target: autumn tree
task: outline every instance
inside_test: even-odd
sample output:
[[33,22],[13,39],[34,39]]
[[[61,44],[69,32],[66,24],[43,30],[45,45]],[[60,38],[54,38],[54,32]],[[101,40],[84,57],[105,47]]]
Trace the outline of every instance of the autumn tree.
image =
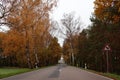
[[100,34],[98,35],[101,35],[101,41],[100,43],[103,45],[100,46],[106,45],[104,44],[109,43],[112,49],[112,54],[108,56],[112,56],[112,61],[110,61],[113,66],[112,68],[113,68],[113,71],[118,73],[119,68],[118,67],[119,65],[115,67],[114,65],[116,65],[117,64],[119,60],[117,56],[116,58],[116,54],[118,57],[119,55],[118,51],[119,52],[118,48],[119,48],[118,44],[120,44],[120,41],[118,41],[120,38],[119,39],[120,30],[119,32],[120,28],[120,14],[119,16],[120,12],[120,1],[118,0],[95,0],[94,4],[95,2],[94,18],[92,18],[92,21],[94,25],[93,24],[94,28],[93,26],[94,29],[94,31],[96,26],[96,29],[99,28],[98,30],[102,32],[101,33],[95,31],[95,32]]
[[[80,30],[81,24],[80,18],[75,18],[74,14],[72,13],[68,14],[64,14],[63,19],[61,19],[62,25],[63,25],[61,30],[60,31],[61,33],[65,35],[68,40],[69,38],[69,45],[71,50],[70,54],[71,52],[72,59],[72,63],[74,66],[74,57],[75,59],[74,55],[75,55],[74,49],[73,36],[79,34]],[[64,29],[64,30],[63,31],[63,29]]]
[[[26,38],[24,39],[26,43],[25,44],[26,48],[25,50],[27,61],[29,68],[33,68],[31,67],[37,62],[38,64],[38,58],[36,50],[37,50],[35,45],[37,44],[38,45],[42,45],[44,42],[42,44],[42,41],[46,39],[45,36],[49,34],[48,30],[50,26],[49,13],[52,9],[55,5],[56,6],[57,1],[55,0],[43,0],[45,1],[41,0],[19,0],[17,1],[15,0],[14,5],[16,5],[15,7],[11,6],[11,9],[9,11],[9,16],[8,14],[4,21],[6,21],[6,23],[10,25],[7,26],[10,28],[10,31],[14,31],[20,33],[22,37],[23,36]],[[30,57],[34,55],[35,56],[36,62]],[[4,3],[2,3],[2,5],[7,5]],[[7,10],[9,8],[8,6]],[[41,41],[41,44],[40,43]]]
[[5,55],[3,53],[2,43],[4,38],[6,35],[4,32],[0,32],[0,66],[5,66],[4,61],[5,63],[4,58],[5,60]]
[[[70,43],[70,39],[68,38],[66,38],[63,45],[63,53],[66,63],[71,64],[72,64],[72,57]],[[72,41],[74,48],[73,48],[75,60],[74,58],[74,65],[76,65],[77,61],[77,55],[79,50],[78,49],[78,36],[80,35],[73,35],[72,37]]]
[[61,54],[62,50],[59,43],[58,44],[58,39],[54,37],[51,42],[48,48],[48,50],[51,52],[48,54],[52,55],[50,59],[52,62],[50,63],[55,64],[57,64],[59,59],[61,58],[59,57],[63,54],[62,53]]
[[62,52],[64,56],[64,59],[67,64],[71,64],[71,59],[70,48],[68,40],[66,39],[63,44]]
[[120,1],[118,0],[95,0],[94,4],[95,2],[95,8],[94,12],[97,18],[99,18],[99,20],[100,20],[107,23],[119,23],[120,21],[120,14],[119,16],[120,12]]
[[10,66],[17,66],[17,65],[22,67],[26,67],[25,63],[26,63],[25,57],[24,52],[25,54],[24,50],[25,52],[25,37],[24,36],[20,36],[22,35],[15,31],[10,31],[8,32],[7,32],[5,37],[3,39],[2,46],[3,52],[6,57],[7,62],[8,60],[7,64]]
[[87,34],[88,36],[87,29],[83,29],[81,33],[80,31],[80,34],[78,36],[77,42],[76,40],[78,47],[77,45],[78,51],[76,55],[77,59],[76,57],[77,61],[76,59],[77,66],[83,67],[84,69],[85,65],[86,63],[87,65],[87,59],[89,52],[88,54],[89,50],[88,48],[89,48],[88,44],[89,46],[88,41],[88,40],[87,36],[88,38]]
[[104,50],[105,45],[108,44],[109,44],[109,47],[110,45],[112,51],[109,51],[108,57],[109,59],[108,58],[109,64],[109,71],[112,72],[117,72],[118,74],[119,67],[118,69],[119,64],[118,66],[114,66],[118,63],[119,60],[117,56],[116,58],[116,55],[119,56],[118,51],[119,53],[118,47],[118,43],[119,45],[120,41],[117,41],[120,39],[118,35],[120,34],[119,31],[120,33],[119,29],[120,30],[119,26],[120,24],[119,25],[120,20],[119,9],[119,3],[120,1],[118,0],[95,0],[95,9],[91,19],[92,23],[89,27],[89,30],[87,32],[88,36],[87,39],[87,43],[89,44],[85,44],[90,47],[87,47],[88,52],[85,53],[87,53],[86,58],[87,64],[90,69],[94,69],[94,70],[106,72],[107,63],[106,58],[106,52]]

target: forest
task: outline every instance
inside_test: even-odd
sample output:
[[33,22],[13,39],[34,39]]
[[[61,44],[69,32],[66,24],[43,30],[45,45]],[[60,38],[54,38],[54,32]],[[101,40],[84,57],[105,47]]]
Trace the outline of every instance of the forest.
[[[57,63],[61,55],[61,49],[62,49],[58,43],[58,39],[52,36],[52,28],[51,26],[52,24],[49,18],[49,13],[52,9],[52,8],[56,6],[56,0],[48,0],[44,1],[40,0],[0,0],[0,8],[1,12],[0,21],[0,25],[4,27],[6,26],[10,29],[8,31],[0,32],[0,66],[10,66],[34,68],[37,67],[53,65]],[[51,31],[51,35],[50,33]]]
[[[52,21],[49,14],[57,5],[57,0],[43,0],[45,1],[39,0],[0,0],[0,26],[4,27],[8,27],[10,29],[7,31],[1,31],[0,34],[0,67],[9,66],[18,67],[22,67],[35,68],[36,66],[40,67],[43,66],[47,66],[57,64],[59,59],[61,55],[63,55],[66,63],[70,65],[85,68],[86,66],[89,70],[90,69],[102,72],[110,72],[120,74],[120,20],[120,1],[118,0],[95,0],[94,3],[94,11],[91,16],[90,20],[91,20],[92,24],[90,25],[85,29],[80,29],[82,28],[82,24],[80,18],[76,18],[73,13],[65,14],[63,15],[63,19],[61,19],[62,29],[56,21]],[[58,42],[58,39],[54,36],[53,36],[56,30],[57,29],[61,35],[65,36],[63,45],[62,48]],[[109,50],[105,50],[105,49],[106,44],[110,48]]]
[[[110,72],[120,74],[120,35],[120,1],[118,0],[95,0],[94,5],[94,12],[91,17],[90,19],[92,23],[87,29],[84,29],[80,32],[76,33],[76,32],[78,29],[73,26],[73,24],[77,26],[79,24],[76,24],[76,19],[73,18],[75,17],[71,17],[71,14],[67,14],[68,17],[63,19],[64,20],[63,23],[64,27],[66,27],[67,32],[67,36],[64,42],[63,47],[63,53],[68,64],[69,64],[84,68],[86,67],[89,69],[90,69],[102,72]],[[106,48],[106,44],[109,48],[107,51]]]

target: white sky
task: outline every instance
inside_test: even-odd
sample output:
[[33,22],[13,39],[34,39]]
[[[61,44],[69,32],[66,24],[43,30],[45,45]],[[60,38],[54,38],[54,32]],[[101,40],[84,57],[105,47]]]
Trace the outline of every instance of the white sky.
[[[94,0],[58,0],[58,4],[57,9],[56,7],[52,13],[52,17],[54,21],[55,20],[60,21],[60,20],[63,16],[64,12],[65,13],[75,12],[76,15],[80,17],[82,22],[85,26],[83,27],[85,28],[91,23],[89,19],[93,11],[94,3],[93,4]],[[62,43],[63,40],[61,39],[60,38],[59,43]]]
[[89,19],[91,15],[91,14],[93,11],[94,3],[93,5],[94,0],[58,0],[58,4],[57,8],[55,8],[52,14],[52,18],[53,16],[54,20],[58,20],[59,21],[62,17],[64,13],[76,12],[74,13],[79,16],[80,16],[83,23],[87,26],[90,24],[90,20]]

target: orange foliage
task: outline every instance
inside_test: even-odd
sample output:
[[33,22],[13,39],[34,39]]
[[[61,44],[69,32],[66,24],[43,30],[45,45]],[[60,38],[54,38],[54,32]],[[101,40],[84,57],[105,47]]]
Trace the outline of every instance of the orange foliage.
[[8,27],[10,28],[10,31],[7,32],[5,37],[4,37],[2,45],[3,51],[3,53],[7,56],[15,56],[17,58],[18,62],[22,63],[22,59],[25,62],[27,62],[30,69],[31,68],[35,65],[37,58],[39,59],[40,55],[39,55],[36,57],[37,54],[42,54],[40,53],[44,50],[43,49],[48,47],[52,38],[48,31],[51,26],[49,17],[49,13],[56,4],[57,3],[56,0],[19,0],[15,2],[16,7],[13,7],[12,10],[9,11],[10,14],[6,17],[6,22],[10,24]]
[[108,24],[108,22],[113,23],[118,23],[120,20],[120,14],[119,16],[120,12],[120,1],[118,0],[95,0],[94,5],[95,3],[95,8],[94,12],[97,18],[98,18],[102,21],[106,21]]
[[24,51],[25,47],[25,37],[21,36],[18,32],[14,31],[9,31],[11,32],[8,32],[6,36],[5,36],[3,40],[2,47],[4,51],[3,53],[7,56],[11,55],[15,55],[21,52],[22,53],[24,53],[25,49]]

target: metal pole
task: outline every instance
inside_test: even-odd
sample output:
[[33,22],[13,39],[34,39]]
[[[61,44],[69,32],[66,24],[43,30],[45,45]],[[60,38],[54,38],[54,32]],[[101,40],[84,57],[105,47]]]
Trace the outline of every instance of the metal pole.
[[107,67],[107,73],[109,73],[109,58],[108,51],[107,49],[106,55]]

